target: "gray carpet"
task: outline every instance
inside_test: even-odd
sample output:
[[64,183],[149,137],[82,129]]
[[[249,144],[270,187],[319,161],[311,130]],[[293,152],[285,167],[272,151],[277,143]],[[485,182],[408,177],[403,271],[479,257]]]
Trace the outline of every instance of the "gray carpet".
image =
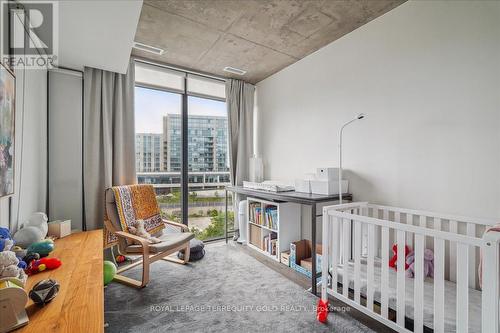
[[[106,332],[277,332],[374,332],[349,316],[348,312],[337,311],[329,314],[327,325],[316,322],[315,315],[316,298],[299,286],[240,250],[233,248],[238,245],[221,243],[206,245],[206,256],[201,261],[184,266],[164,261],[155,262],[151,267],[152,280],[146,288],[139,290],[116,283],[111,283],[105,290],[105,320],[109,325]],[[138,279],[140,275],[140,267],[128,271],[126,275]]]

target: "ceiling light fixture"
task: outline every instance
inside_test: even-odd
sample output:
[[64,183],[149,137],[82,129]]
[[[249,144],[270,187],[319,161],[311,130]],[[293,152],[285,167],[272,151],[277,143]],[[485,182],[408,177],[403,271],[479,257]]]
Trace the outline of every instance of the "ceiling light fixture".
[[232,67],[227,66],[229,67],[224,67],[223,71],[238,75],[243,75],[247,73],[247,71]]
[[133,44],[133,48],[140,50],[158,55],[162,55],[165,51],[163,49],[152,46],[138,42],[134,42]]

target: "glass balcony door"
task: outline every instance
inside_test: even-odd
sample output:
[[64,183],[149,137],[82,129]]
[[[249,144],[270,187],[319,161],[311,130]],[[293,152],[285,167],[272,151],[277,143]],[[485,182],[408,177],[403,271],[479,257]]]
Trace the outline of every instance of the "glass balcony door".
[[[188,190],[189,194],[188,205],[188,221],[190,230],[196,234],[197,238],[205,240],[223,238],[224,232],[225,210],[224,212],[225,196],[224,186],[230,185],[228,134],[228,119],[225,101],[192,96],[188,96]],[[232,204],[228,214],[229,220],[233,220]]]
[[[225,99],[225,82],[221,80],[136,61],[136,100],[135,104],[136,128],[136,163],[138,183],[153,184],[161,211],[166,218],[186,224],[197,237],[204,240],[220,238],[224,237],[225,206],[224,187],[230,184],[229,163],[229,139],[228,120]],[[231,199],[229,201],[228,228],[232,230],[234,216]]]

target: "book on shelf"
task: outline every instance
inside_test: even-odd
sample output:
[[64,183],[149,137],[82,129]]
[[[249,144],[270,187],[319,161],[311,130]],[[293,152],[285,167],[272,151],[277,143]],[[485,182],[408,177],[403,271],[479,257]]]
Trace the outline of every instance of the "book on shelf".
[[250,204],[249,202],[249,218],[250,222],[260,225],[262,225],[262,220],[261,207],[260,203],[255,202],[251,202]]
[[265,207],[264,212],[261,205],[261,204],[257,202],[249,202],[249,221],[255,224],[260,225],[273,230],[278,230],[278,208],[275,206],[269,206]]
[[261,247],[262,250],[270,254],[271,255],[276,255],[277,253],[277,234],[273,232],[271,232],[271,233],[263,237]]
[[272,255],[276,255],[277,251],[276,253],[277,245],[277,239],[272,239],[271,242],[270,247],[271,245],[270,254]]
[[276,206],[270,206],[265,208],[265,226],[271,229],[276,230],[278,229],[278,215],[277,213],[278,211]]

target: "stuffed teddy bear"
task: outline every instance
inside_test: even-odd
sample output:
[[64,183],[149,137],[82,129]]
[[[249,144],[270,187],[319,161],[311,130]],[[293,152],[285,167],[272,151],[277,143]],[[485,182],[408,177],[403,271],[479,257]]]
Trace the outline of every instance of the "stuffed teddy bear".
[[27,279],[27,275],[25,274],[24,270],[18,267],[19,261],[14,252],[10,251],[2,251],[0,254],[0,278],[11,277],[18,278],[24,285]]
[[48,218],[46,214],[42,212],[36,212],[38,213],[33,213],[28,220],[24,223],[24,227],[35,227],[39,229],[42,233],[43,238],[47,237],[48,229]]
[[159,243],[162,241],[161,240],[155,237],[151,236],[145,229],[144,224],[144,220],[136,220],[133,226],[129,226],[128,228],[129,232],[133,234],[141,237],[146,239],[151,243]]
[[28,221],[24,222],[21,228],[14,234],[13,239],[17,245],[23,248],[28,248],[32,243],[39,242],[43,240],[47,234],[48,230],[48,220],[47,216],[43,213],[34,213],[29,219]]
[[[424,252],[424,277],[429,277],[433,278],[434,266],[434,261],[433,263],[434,258],[433,251],[429,249],[425,249]],[[407,256],[406,259],[406,263],[408,266],[408,268],[405,273],[407,277],[414,278],[415,274],[414,259],[415,261],[414,252],[415,251],[411,251]]]

